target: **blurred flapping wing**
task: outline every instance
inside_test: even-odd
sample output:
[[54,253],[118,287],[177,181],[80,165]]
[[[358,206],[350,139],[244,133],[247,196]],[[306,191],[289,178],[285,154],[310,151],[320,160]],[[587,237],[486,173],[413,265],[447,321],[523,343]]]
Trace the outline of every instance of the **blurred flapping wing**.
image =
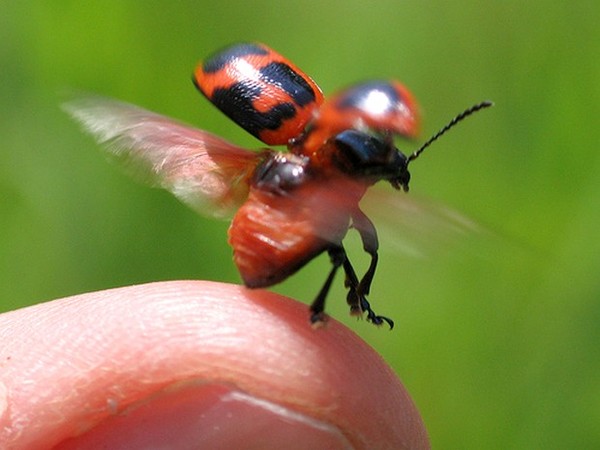
[[84,96],[65,103],[62,107],[102,144],[111,157],[118,160],[127,171],[137,179],[150,185],[168,190],[199,213],[206,215],[222,216],[228,214],[246,198],[248,191],[248,180],[254,169],[264,156],[266,152],[253,152],[234,145],[208,132],[190,127],[174,120],[129,104],[101,97]]

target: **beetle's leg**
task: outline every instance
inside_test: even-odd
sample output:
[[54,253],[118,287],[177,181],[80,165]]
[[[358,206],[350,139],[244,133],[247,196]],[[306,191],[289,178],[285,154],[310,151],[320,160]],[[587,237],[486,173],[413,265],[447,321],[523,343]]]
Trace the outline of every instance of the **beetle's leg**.
[[340,245],[329,247],[328,253],[333,266],[323,286],[310,307],[311,316],[310,317],[311,323],[316,324],[320,322],[324,322],[326,318],[324,313],[325,301],[336,273],[340,267],[348,260],[344,248]]
[[358,290],[360,284],[353,268],[347,256],[343,265],[346,275],[346,285],[349,289],[347,297],[347,301],[351,309],[351,314],[358,315],[366,311],[367,315],[367,320],[376,325],[381,325],[384,321],[389,325],[391,330],[394,326],[394,322],[390,319],[384,316],[377,315],[372,309],[369,302],[364,295],[359,295]]
[[361,297],[358,292],[360,283],[356,272],[346,254],[343,264],[345,275],[344,287],[348,288],[347,303],[350,307],[350,314],[353,315],[361,316],[364,311],[368,309],[364,307],[364,302],[366,300],[361,301]]
[[346,258],[343,265],[346,277],[345,278],[345,287],[348,288],[347,302],[350,307],[350,315],[361,315],[363,311],[357,290],[359,285],[359,280],[354,269],[346,255]]
[[376,269],[378,261],[378,251],[379,245],[377,232],[372,222],[360,209],[356,209],[352,215],[352,225],[359,233],[363,244],[363,248],[371,257],[369,268],[361,280],[358,286],[358,294],[361,296],[365,296],[369,295],[371,285]]
[[[376,229],[371,221],[360,209],[356,209],[352,215],[352,222],[353,226],[360,234],[364,249],[371,257],[371,261],[368,269],[362,279],[358,282],[354,271],[347,258],[344,267],[346,271],[347,278],[350,282],[348,297],[348,302],[351,308],[351,313],[356,312],[355,304],[358,303],[361,310],[367,313],[367,320],[377,325],[387,322],[391,329],[394,325],[392,320],[384,316],[378,316],[372,309],[366,297],[369,293],[378,262],[378,253],[379,244]],[[352,279],[356,280],[353,284]]]

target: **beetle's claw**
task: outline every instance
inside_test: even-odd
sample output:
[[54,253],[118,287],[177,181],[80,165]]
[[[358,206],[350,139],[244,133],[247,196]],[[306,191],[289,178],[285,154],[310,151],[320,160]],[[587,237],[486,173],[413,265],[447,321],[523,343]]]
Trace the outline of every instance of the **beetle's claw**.
[[313,328],[320,328],[326,325],[327,322],[329,318],[328,315],[321,311],[322,312],[311,312],[310,321]]
[[392,331],[394,325],[394,321],[384,316],[380,316],[375,313],[371,307],[365,296],[361,296],[361,303],[360,301],[362,311],[367,312],[367,320],[377,326],[381,325],[386,322]]

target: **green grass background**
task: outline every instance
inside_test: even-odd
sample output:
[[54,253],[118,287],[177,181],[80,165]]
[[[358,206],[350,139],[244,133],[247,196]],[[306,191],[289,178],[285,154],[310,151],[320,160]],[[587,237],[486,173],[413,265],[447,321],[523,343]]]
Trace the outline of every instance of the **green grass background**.
[[[137,185],[108,163],[93,142],[58,109],[62,89],[80,89],[123,99],[197,125],[250,148],[261,145],[211,107],[194,89],[189,78],[196,61],[228,43],[243,40],[263,41],[290,58],[314,78],[327,93],[354,81],[371,78],[400,78],[413,90],[424,111],[424,139],[466,106],[489,97],[497,106],[467,121],[434,146],[414,166],[411,196],[428,198],[459,211],[478,223],[481,230],[437,239],[448,227],[436,228],[426,217],[419,222],[420,231],[406,229],[406,216],[380,220],[382,255],[371,298],[378,312],[395,318],[397,326],[393,333],[347,317],[340,277],[331,296],[327,311],[350,326],[382,354],[406,384],[421,411],[436,449],[600,448],[600,436],[600,58],[599,5],[594,1],[563,2],[546,0],[493,2],[428,0],[422,1],[184,1],[176,2],[103,0],[95,2],[55,1],[3,2],[0,20],[0,310],[8,310],[77,293],[156,280],[195,278],[239,282],[226,241],[227,223],[196,216],[166,193]],[[308,302],[315,294],[329,266],[323,256],[276,290]],[[349,250],[361,268],[367,263],[356,237],[349,237]],[[414,242],[426,248],[424,254],[401,250]],[[417,144],[401,143],[409,151]]]

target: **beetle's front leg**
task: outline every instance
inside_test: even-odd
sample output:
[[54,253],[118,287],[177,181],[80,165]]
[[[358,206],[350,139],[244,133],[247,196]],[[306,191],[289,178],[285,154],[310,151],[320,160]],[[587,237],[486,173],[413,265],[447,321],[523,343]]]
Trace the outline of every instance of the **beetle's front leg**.
[[363,244],[363,248],[371,257],[369,268],[359,283],[358,288],[358,295],[365,296],[369,295],[371,286],[378,262],[378,252],[379,244],[377,232],[371,220],[358,208],[352,215],[352,225],[359,233]]
[[370,265],[362,279],[358,281],[355,273],[348,260],[349,271],[344,264],[346,270],[347,280],[350,279],[349,296],[348,301],[351,307],[351,313],[354,304],[350,300],[350,296],[356,297],[362,311],[367,312],[367,319],[375,324],[382,324],[384,320],[392,329],[394,325],[392,320],[383,316],[376,315],[372,309],[366,297],[370,292],[371,286],[378,263],[378,251],[379,245],[377,232],[372,222],[358,207],[352,214],[352,225],[359,233],[363,244],[363,248],[371,257]]

